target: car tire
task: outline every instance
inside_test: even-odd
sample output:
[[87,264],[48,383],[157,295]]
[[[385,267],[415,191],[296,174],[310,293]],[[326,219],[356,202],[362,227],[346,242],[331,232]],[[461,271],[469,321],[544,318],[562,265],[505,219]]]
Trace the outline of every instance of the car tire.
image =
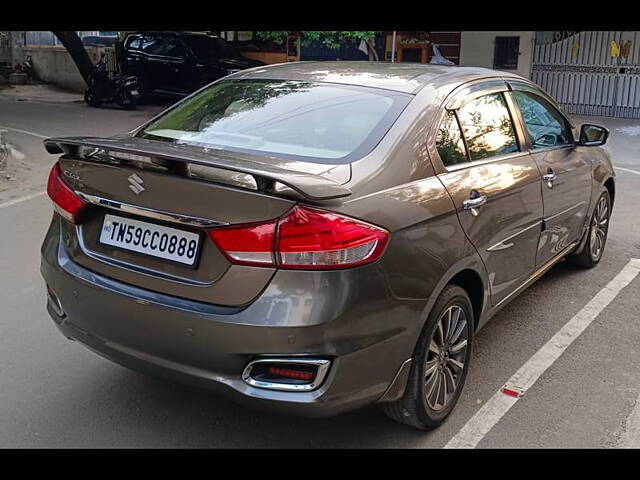
[[137,106],[137,99],[131,95],[125,93],[126,97],[126,102],[124,98],[121,102],[120,100],[119,104],[120,106],[127,110],[136,110]]
[[85,90],[84,99],[85,101],[89,106],[98,108],[100,107],[102,103],[94,91],[90,89]]
[[137,88],[140,96],[137,101],[137,105],[146,105],[151,103],[151,96],[149,91],[148,82],[141,77],[137,77]]
[[[474,324],[473,307],[467,294],[460,286],[450,284],[446,286],[438,298],[425,324],[412,356],[412,364],[405,392],[398,401],[382,404],[383,409],[390,418],[413,427],[427,430],[435,428],[443,423],[456,405],[466,379],[472,350]],[[467,341],[461,349],[462,341]]]
[[591,268],[598,264],[602,257],[606,243],[611,211],[611,201],[609,193],[606,189],[599,197],[591,217],[588,229],[586,233],[587,237],[585,244],[581,252],[567,256],[567,261],[573,265],[584,268]]

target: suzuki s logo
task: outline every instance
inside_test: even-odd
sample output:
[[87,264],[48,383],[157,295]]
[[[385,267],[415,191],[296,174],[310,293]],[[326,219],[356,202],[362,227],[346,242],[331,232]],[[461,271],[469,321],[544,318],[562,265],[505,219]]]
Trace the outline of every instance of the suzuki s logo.
[[134,173],[128,177],[129,187],[136,195],[138,195],[144,191],[145,191],[143,179],[141,177]]

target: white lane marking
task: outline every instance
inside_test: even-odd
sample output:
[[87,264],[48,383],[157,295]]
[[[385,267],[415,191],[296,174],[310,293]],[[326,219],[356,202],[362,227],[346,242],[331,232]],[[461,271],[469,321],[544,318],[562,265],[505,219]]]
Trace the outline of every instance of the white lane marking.
[[[6,203],[0,203],[0,208],[11,206],[19,203],[33,199],[45,194],[47,192],[43,191],[41,192],[37,192],[29,195],[5,202]],[[0,125],[0,130],[6,130],[13,131],[42,138],[51,138],[48,136],[33,132],[16,128],[5,126]]]
[[47,192],[43,191],[41,192],[37,192],[29,195],[5,202],[6,203],[0,203],[0,208],[4,208],[7,207],[26,201],[36,198],[45,194]]
[[618,128],[615,130],[617,131],[627,135],[633,136],[637,136],[640,135],[640,125],[632,125],[634,126],[629,126]]
[[626,428],[617,445],[618,448],[640,448],[640,396],[639,396],[631,413],[626,422]]
[[621,167],[614,167],[615,169],[631,173],[635,174],[640,175],[640,171],[638,171]]
[[6,126],[1,126],[0,124],[0,129],[1,129],[18,132],[21,133],[38,137],[46,139],[46,138],[50,138],[50,136],[48,136],[33,132],[25,130],[15,128]]
[[[559,357],[617,295],[627,285],[640,273],[640,259],[631,259],[619,273],[601,290],[542,347],[513,375],[501,389],[492,396],[489,400],[462,428],[455,436],[451,438],[444,448],[474,448],[518,400]],[[502,389],[509,389],[514,396],[504,393]]]

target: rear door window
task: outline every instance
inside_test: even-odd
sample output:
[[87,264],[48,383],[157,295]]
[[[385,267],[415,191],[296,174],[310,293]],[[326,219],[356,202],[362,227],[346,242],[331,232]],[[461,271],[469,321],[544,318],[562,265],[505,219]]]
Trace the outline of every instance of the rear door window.
[[162,37],[158,36],[147,35],[142,37],[142,44],[141,46],[143,51],[148,54],[157,55],[164,47],[164,40]]
[[183,58],[186,57],[187,53],[185,46],[179,38],[169,38],[166,43],[163,51],[162,55],[179,58]]
[[519,148],[510,114],[502,93],[494,93],[475,98],[464,105],[456,112],[464,136],[471,161],[479,160],[494,156],[517,152]]
[[436,146],[440,157],[445,166],[450,166],[468,161],[466,150],[455,112],[451,111],[447,111],[441,123],[436,139]]

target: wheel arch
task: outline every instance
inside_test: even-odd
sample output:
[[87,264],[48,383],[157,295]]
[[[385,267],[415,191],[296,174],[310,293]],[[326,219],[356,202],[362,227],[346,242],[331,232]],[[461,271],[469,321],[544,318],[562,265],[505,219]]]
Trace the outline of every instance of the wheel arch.
[[421,329],[423,328],[435,303],[443,290],[449,284],[454,284],[465,290],[471,300],[474,312],[474,325],[476,330],[485,323],[483,316],[487,307],[490,303],[489,283],[484,265],[478,254],[474,249],[474,253],[460,260],[450,267],[448,271],[444,274],[429,296],[429,299],[423,312]]
[[477,330],[480,323],[480,319],[482,314],[485,303],[485,289],[483,281],[479,273],[470,268],[465,268],[454,275],[447,283],[456,285],[465,290],[471,301],[473,309],[474,321],[474,330]]
[[[484,265],[477,253],[458,261],[448,271],[433,290],[430,296],[422,315],[422,322],[411,351],[414,352],[421,333],[438,298],[447,285],[454,284],[463,289],[469,296],[472,303],[474,318],[474,330],[477,331],[479,327],[485,323],[483,317],[484,309],[489,303],[488,280],[485,275]],[[376,403],[392,402],[397,400],[404,394],[412,365],[411,356],[401,365],[386,391]]]
[[615,198],[615,181],[613,177],[609,177],[604,181],[603,185],[608,191],[611,201],[611,207],[613,207]]
[[[444,276],[437,288],[433,291],[423,315],[423,320],[419,332],[424,328],[430,313],[437,299],[447,285],[452,284],[456,285],[463,289],[469,296],[472,303],[474,318],[474,330],[477,331],[480,325],[484,307],[487,303],[488,299],[488,293],[485,288],[486,282],[482,275],[477,267],[480,267],[472,262],[466,266],[457,269],[449,274]],[[395,375],[387,389],[375,403],[385,403],[397,401],[404,394],[407,384],[412,366],[412,356],[401,365]],[[420,334],[418,333],[413,346],[412,352],[415,351]]]

